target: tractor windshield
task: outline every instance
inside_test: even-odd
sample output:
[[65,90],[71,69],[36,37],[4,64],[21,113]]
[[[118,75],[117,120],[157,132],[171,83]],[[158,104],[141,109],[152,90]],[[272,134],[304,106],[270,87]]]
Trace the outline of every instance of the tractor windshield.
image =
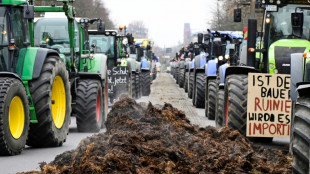
[[41,46],[54,49],[58,49],[60,53],[66,54],[70,53],[70,44],[68,30],[68,24],[67,19],[57,19],[43,18],[38,20],[35,24],[35,46]]
[[90,44],[94,46],[95,53],[101,53],[106,54],[108,58],[114,58],[115,54],[114,49],[115,42],[115,38],[114,36],[98,35],[89,35],[90,40]]
[[7,12],[5,7],[0,7],[0,45],[8,45],[8,39],[7,24]]
[[[270,30],[270,38],[269,43],[271,44],[276,41],[282,39],[287,39],[292,37],[292,36],[291,13],[295,12],[296,7],[303,7],[299,5],[286,5],[288,6],[280,7],[277,12],[272,12],[270,13],[271,17]],[[303,10],[304,16],[303,35],[302,39],[310,40],[310,10]]]

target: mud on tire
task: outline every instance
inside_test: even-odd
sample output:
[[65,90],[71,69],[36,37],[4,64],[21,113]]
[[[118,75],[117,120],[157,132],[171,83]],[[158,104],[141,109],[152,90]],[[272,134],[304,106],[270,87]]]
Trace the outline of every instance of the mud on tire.
[[309,150],[310,146],[309,147],[310,137],[310,121],[309,117],[310,111],[310,101],[309,97],[299,97],[296,104],[294,116],[293,129],[293,144],[292,142],[293,161],[292,165],[293,169],[293,173],[308,174],[309,170],[309,160],[310,154]]
[[[39,78],[31,81],[29,83],[30,92],[33,100],[37,118],[38,119],[38,123],[30,125],[29,138],[28,136],[27,145],[36,147],[40,147],[61,146],[65,141],[69,130],[71,110],[71,99],[69,77],[68,72],[65,65],[62,60],[58,57],[54,56],[49,56],[45,61],[40,74]],[[65,93],[65,115],[63,115],[63,123],[60,128],[57,128],[53,118],[52,106],[63,100],[52,99],[52,91],[53,85],[59,83],[61,77]],[[57,88],[55,92],[58,90]]]

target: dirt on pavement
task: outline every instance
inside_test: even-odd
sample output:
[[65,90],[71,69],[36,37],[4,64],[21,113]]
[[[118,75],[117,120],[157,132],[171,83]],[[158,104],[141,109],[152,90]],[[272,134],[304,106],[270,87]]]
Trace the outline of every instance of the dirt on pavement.
[[113,105],[106,122],[107,132],[94,135],[81,141],[76,149],[59,155],[50,164],[40,163],[41,171],[33,171],[27,173],[73,173],[77,174],[94,173],[291,173],[291,156],[288,151],[282,150],[267,149],[263,147],[254,145],[243,136],[236,131],[232,131],[227,128],[217,129],[213,127],[200,128],[192,125],[183,112],[166,103],[161,109],[155,108],[150,102],[147,106],[137,104],[135,100],[128,98],[124,98]]

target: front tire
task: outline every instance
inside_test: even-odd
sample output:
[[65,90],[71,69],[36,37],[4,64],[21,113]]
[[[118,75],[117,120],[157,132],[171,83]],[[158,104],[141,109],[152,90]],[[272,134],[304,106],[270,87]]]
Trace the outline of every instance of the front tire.
[[193,88],[194,84],[193,86],[194,80],[195,76],[194,78],[194,72],[190,72],[189,75],[189,81],[188,86],[189,84],[188,89],[188,96],[191,100],[193,96]]
[[217,87],[216,83],[216,79],[210,79],[208,83],[207,90],[206,102],[205,109],[206,116],[209,120],[213,120],[215,119],[215,115],[216,99],[216,91],[217,91],[216,87]]
[[185,76],[184,89],[187,94],[188,90],[188,85],[189,87],[188,83],[189,77],[189,72],[187,72],[186,71]]
[[197,107],[195,108],[204,108],[205,106],[205,83],[206,81],[205,74],[201,72],[198,72],[196,75],[196,80],[195,91],[194,89],[195,95],[193,97],[193,101],[195,106]]
[[49,56],[45,61],[39,78],[30,82],[29,85],[38,121],[38,123],[30,125],[29,137],[26,145],[37,147],[41,147],[60,146],[65,142],[69,130],[71,110],[71,102],[70,85],[68,72],[64,63],[60,59],[59,57],[53,56]]
[[221,127],[225,125],[223,125],[224,119],[223,121],[224,105],[224,89],[218,89],[216,101],[216,106],[215,121],[216,127]]
[[151,80],[150,72],[148,71],[142,71],[142,76],[141,74],[142,78],[141,80],[142,86],[142,96],[149,96],[151,91],[150,87],[151,87],[150,83],[151,83],[150,79]]
[[28,100],[27,96],[26,91],[23,85],[19,80],[12,78],[6,77],[2,77],[0,80],[0,125],[0,155],[16,155],[21,153],[26,143],[29,127],[29,109]]
[[180,83],[178,83],[180,88],[183,88],[184,86],[184,81],[185,69],[179,69],[179,75],[178,79],[179,77],[178,82]]
[[78,83],[77,89],[76,100],[76,105],[74,109],[74,110],[76,114],[76,118],[77,128],[79,132],[99,132],[103,122],[103,117],[104,103],[102,86],[100,80],[82,79],[80,79]]
[[293,128],[293,145],[292,149],[293,155],[293,163],[292,165],[293,169],[293,173],[306,174],[309,172],[309,160],[310,154],[309,150],[310,146],[309,144],[310,140],[310,121],[309,117],[310,111],[310,101],[309,97],[299,97],[296,104],[294,117]]
[[132,73],[131,76],[131,96],[134,100],[135,99],[137,98],[136,89],[135,74],[136,73]]

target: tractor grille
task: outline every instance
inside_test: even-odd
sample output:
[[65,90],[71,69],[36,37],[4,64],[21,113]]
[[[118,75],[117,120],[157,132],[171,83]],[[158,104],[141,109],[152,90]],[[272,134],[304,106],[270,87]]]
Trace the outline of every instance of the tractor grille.
[[291,64],[291,54],[296,53],[304,53],[304,52],[306,48],[304,47],[282,47],[276,46],[275,49],[275,59],[276,69],[278,70],[279,74],[290,74]]

